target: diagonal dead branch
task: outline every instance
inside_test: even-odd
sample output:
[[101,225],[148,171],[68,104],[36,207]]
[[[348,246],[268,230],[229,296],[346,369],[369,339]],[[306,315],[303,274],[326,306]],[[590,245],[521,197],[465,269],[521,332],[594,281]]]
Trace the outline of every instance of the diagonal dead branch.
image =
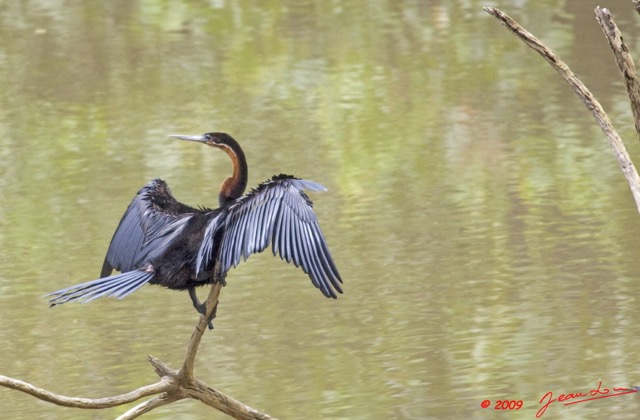
[[566,81],[585,104],[604,133],[618,160],[619,165],[628,183],[638,209],[640,213],[640,178],[632,162],[620,137],[614,128],[609,118],[600,104],[586,87],[575,75],[566,64],[538,39],[526,30],[505,13],[494,7],[484,7],[485,11],[498,19],[513,33],[517,36],[528,46],[540,54]]
[[640,136],[640,82],[637,75],[635,64],[616,24],[613,19],[608,9],[597,6],[595,9],[596,18],[615,56],[620,72],[623,77],[630,101],[631,108],[635,121],[635,129]]

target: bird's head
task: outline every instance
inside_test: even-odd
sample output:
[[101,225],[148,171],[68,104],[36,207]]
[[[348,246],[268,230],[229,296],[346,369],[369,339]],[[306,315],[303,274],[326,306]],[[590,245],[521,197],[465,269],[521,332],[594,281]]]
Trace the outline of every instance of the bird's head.
[[224,181],[221,187],[219,200],[222,205],[241,196],[246,188],[248,173],[248,169],[246,159],[243,151],[238,142],[229,135],[225,133],[217,132],[210,132],[199,136],[183,135],[169,135],[169,137],[181,140],[199,142],[225,151],[231,159],[233,167],[233,175]]
[[174,138],[187,141],[193,141],[203,143],[210,146],[223,149],[229,148],[233,148],[237,143],[231,136],[226,133],[214,132],[194,136],[192,135],[169,135],[170,138]]

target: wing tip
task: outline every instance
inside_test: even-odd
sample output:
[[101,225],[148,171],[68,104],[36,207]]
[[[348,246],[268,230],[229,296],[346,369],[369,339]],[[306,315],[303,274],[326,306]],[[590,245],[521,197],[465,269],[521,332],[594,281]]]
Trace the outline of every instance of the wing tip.
[[[332,287],[328,284],[319,285],[315,286],[318,287],[322,293],[326,298],[337,299],[338,297],[337,293],[342,295],[343,291],[341,287],[336,283],[332,283],[334,287]],[[342,284],[342,281],[339,277],[338,279]]]
[[305,189],[311,191],[321,191],[325,192],[329,190],[323,185],[319,183],[312,181],[304,179],[296,179],[292,182],[296,187],[297,188],[303,190]]
[[145,270],[132,270],[132,271],[121,273],[107,277],[71,286],[42,296],[44,298],[50,297],[49,301],[50,307],[60,305],[69,302],[73,302],[86,303],[103,296],[112,296],[120,299],[125,297],[149,282],[155,274],[151,271]]

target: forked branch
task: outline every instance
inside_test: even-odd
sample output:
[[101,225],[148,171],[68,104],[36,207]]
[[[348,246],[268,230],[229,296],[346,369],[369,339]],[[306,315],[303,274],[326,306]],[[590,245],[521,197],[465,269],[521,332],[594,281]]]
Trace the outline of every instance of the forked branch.
[[123,420],[134,419],[158,407],[186,398],[192,398],[212,407],[237,419],[272,419],[272,417],[250,407],[195,378],[194,371],[195,358],[202,336],[207,329],[208,320],[218,301],[222,283],[216,283],[212,287],[206,302],[207,314],[201,315],[189,343],[182,369],[178,370],[172,369],[156,358],[149,356],[149,360],[155,371],[161,377],[159,382],[141,387],[128,393],[112,397],[95,399],[61,396],[23,381],[0,375],[0,385],[26,393],[45,401],[61,406],[90,409],[97,409],[108,408],[123,405],[153,395],[157,396],[136,405],[117,419]]

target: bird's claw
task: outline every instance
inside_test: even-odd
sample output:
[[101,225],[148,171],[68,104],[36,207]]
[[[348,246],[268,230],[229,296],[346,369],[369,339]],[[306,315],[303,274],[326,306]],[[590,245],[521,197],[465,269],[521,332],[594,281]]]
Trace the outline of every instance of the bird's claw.
[[[197,312],[206,317],[207,312],[205,303],[201,303],[197,297],[194,287],[189,289],[189,294],[192,300],[194,308],[198,311]],[[214,328],[212,320],[215,319],[217,311],[218,304],[217,302],[212,312],[207,321],[208,323],[208,328],[213,331]]]
[[[207,321],[208,321],[208,327],[210,330],[214,330],[213,319],[215,319],[218,305],[216,303],[216,305],[213,310]],[[206,304],[204,303],[200,303],[200,304],[196,306],[196,309],[201,315],[206,316],[207,311],[206,308]]]
[[[217,304],[216,307],[211,315],[208,320],[208,327],[211,331],[212,330],[214,329],[213,322],[212,322],[215,317],[215,313],[217,308]],[[202,316],[206,316],[206,304],[203,303],[196,307],[196,309]]]

